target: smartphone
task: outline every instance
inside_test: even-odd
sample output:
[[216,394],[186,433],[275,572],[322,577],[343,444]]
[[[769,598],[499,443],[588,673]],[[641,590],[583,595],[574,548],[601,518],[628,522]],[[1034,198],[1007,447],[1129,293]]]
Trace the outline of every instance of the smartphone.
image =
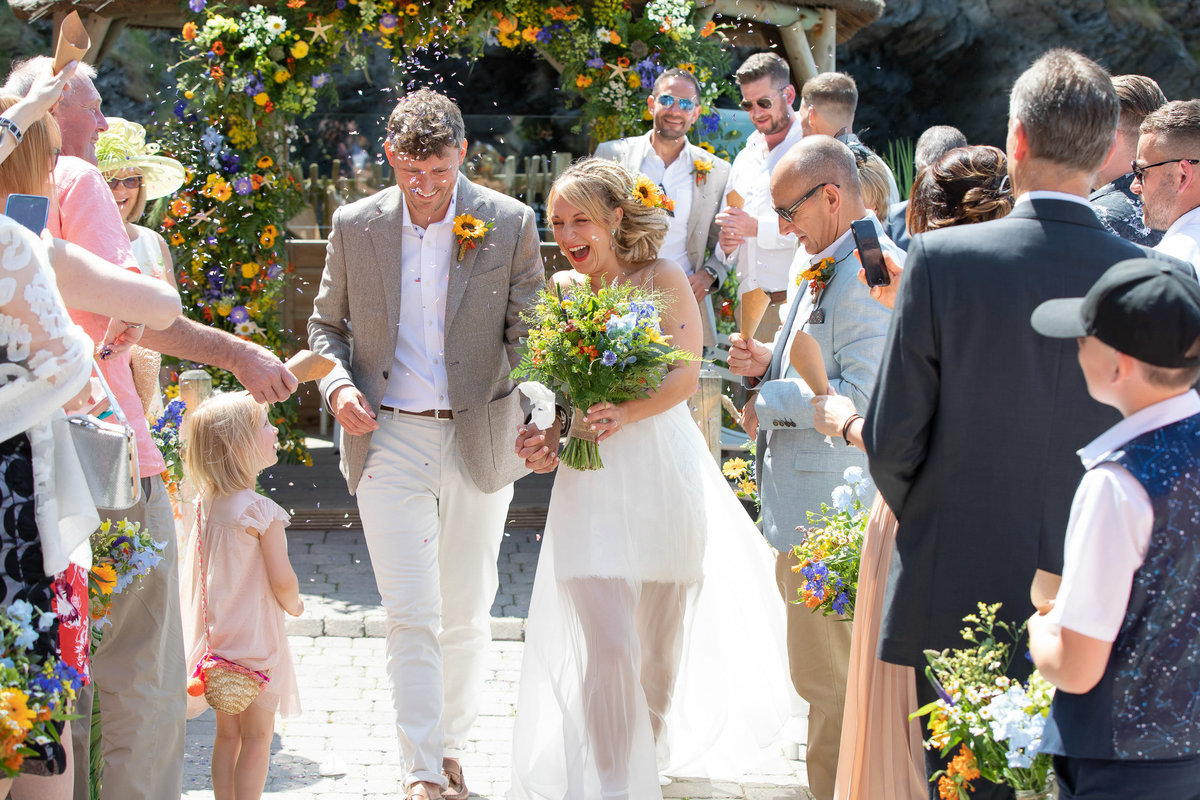
[[852,233],[858,249],[861,262],[864,267],[867,285],[873,287],[889,285],[891,281],[889,272],[884,262],[882,252],[874,224],[869,220],[857,220],[852,223]]
[[44,196],[19,194],[9,194],[6,204],[4,214],[24,226],[36,235],[40,236],[46,226],[49,208],[49,198]]

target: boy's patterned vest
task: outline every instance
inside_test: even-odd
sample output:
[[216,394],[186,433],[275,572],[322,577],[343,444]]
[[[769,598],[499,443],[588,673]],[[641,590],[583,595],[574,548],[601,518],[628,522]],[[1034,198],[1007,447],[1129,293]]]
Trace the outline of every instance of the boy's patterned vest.
[[1200,754],[1200,414],[1140,435],[1105,460],[1125,467],[1145,488],[1154,510],[1153,530],[1144,562],[1134,575],[1129,604],[1102,680],[1083,696],[1056,692],[1044,739],[1044,750],[1079,758],[1138,760],[1181,758]]

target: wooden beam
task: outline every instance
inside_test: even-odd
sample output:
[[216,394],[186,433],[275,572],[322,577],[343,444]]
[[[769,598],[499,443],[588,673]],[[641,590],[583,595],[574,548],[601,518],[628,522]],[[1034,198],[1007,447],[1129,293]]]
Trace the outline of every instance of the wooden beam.
[[92,14],[82,14],[84,25],[91,42],[91,46],[88,51],[83,57],[83,61],[90,64],[95,64],[98,60],[104,47],[104,42],[110,31],[113,22],[112,18],[104,17],[92,12]]
[[817,69],[821,72],[833,72],[836,68],[836,58],[835,54],[837,21],[835,9],[820,9],[820,22],[810,31]]
[[798,87],[802,86],[804,82],[818,74],[818,68],[814,60],[809,41],[801,23],[787,27],[780,27],[779,30],[792,73],[792,81]]

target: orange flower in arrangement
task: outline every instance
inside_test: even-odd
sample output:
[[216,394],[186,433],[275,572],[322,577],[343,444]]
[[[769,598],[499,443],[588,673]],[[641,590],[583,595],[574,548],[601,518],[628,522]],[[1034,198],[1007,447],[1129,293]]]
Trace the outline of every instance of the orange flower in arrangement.
[[186,216],[191,212],[191,208],[190,204],[186,198],[180,197],[172,201],[170,205],[170,213],[177,217],[182,217]]
[[165,229],[169,229],[175,226],[177,221],[173,217],[165,216],[162,221],[161,226]]
[[306,0],[288,0],[287,7],[291,9],[298,9],[306,5]]
[[582,74],[576,75],[575,83],[576,87],[580,89],[586,88],[592,85],[593,81],[591,77]]
[[264,155],[257,160],[256,165],[259,169],[268,169],[274,165],[273,159],[269,156]]
[[225,47],[221,41],[217,40],[218,41],[213,42],[210,48],[212,52],[218,56],[223,56],[226,52]]
[[225,75],[223,69],[219,66],[212,66],[209,71],[211,77],[219,83],[223,83]]
[[197,36],[198,29],[194,22],[188,22],[183,26],[182,33],[182,38],[187,41],[193,41]]
[[715,31],[716,27],[716,23],[710,19],[702,29],[700,33],[701,37],[707,37],[711,35]]
[[630,62],[629,58],[621,56],[617,60],[618,66],[622,68],[628,68],[631,62]]
[[609,34],[609,42],[615,45],[619,45],[622,43],[622,39],[620,35],[615,31],[611,31]]
[[258,173],[250,175],[250,178],[253,190],[257,192],[265,182],[265,177]]

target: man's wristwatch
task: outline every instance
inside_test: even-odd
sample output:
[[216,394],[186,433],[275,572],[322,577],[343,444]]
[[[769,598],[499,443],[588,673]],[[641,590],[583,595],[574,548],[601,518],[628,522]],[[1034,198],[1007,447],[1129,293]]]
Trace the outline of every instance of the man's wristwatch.
[[702,266],[702,270],[711,276],[714,281],[708,289],[708,293],[714,293],[720,286],[720,280],[719,275],[715,269],[709,266],[706,265]]

